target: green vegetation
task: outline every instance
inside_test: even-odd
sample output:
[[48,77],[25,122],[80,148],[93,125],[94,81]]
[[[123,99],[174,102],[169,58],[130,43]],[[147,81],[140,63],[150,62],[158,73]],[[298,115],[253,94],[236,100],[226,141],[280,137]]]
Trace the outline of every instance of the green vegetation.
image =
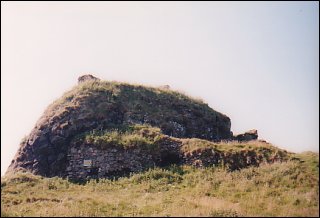
[[122,177],[116,180],[102,179],[98,181],[90,180],[84,185],[73,183],[60,178],[45,178],[28,174],[18,174],[1,178],[1,216],[319,216],[319,154],[309,152],[300,154],[292,154],[291,160],[282,163],[266,164],[259,167],[253,167],[231,172],[219,167],[195,168],[188,166],[180,166],[172,165],[166,168],[156,168],[126,177]]
[[159,150],[158,149],[158,143],[164,136],[159,128],[153,127],[146,125],[130,125],[128,126],[118,126],[117,129],[98,131],[94,130],[94,131],[87,132],[75,137],[72,143],[83,143],[90,144],[96,146],[100,149],[105,149],[116,146],[122,148],[127,149],[135,147],[138,147],[142,149],[147,149],[155,151]]
[[[162,168],[156,167],[137,173],[111,179],[89,180],[82,184],[56,177],[46,178],[27,173],[15,173],[1,178],[1,216],[206,216],[319,216],[319,155],[311,152],[295,154],[284,151],[266,143],[258,142],[223,142],[219,143],[190,137],[206,138],[212,140],[212,134],[204,135],[208,128],[208,124],[218,121],[223,126],[220,132],[226,130],[225,137],[229,132],[229,118],[211,109],[205,103],[169,89],[154,88],[115,82],[100,82],[81,83],[52,104],[37,124],[40,129],[52,124],[49,129],[56,128],[66,134],[71,141],[64,141],[57,144],[62,147],[70,144],[89,144],[104,149],[116,146],[129,151],[133,148],[145,149],[144,155],[156,154],[160,157],[168,152],[178,152],[177,156],[171,155],[169,159],[182,158],[178,161],[170,162]],[[147,123],[151,125],[134,125],[132,123]],[[167,145],[167,150],[160,150]],[[175,146],[179,149],[169,150]],[[167,135],[173,135],[180,138],[171,137]]]
[[209,148],[210,148],[218,150],[225,152],[229,152],[254,151],[254,150],[262,154],[262,153],[266,154],[267,153],[270,155],[277,153],[284,158],[286,151],[278,148],[269,143],[268,143],[257,141],[240,142],[236,141],[216,142],[216,143],[206,140],[204,140],[196,138],[191,138],[193,139],[182,139],[183,143],[183,150],[186,152],[191,152],[195,150],[205,150]]
[[[190,165],[203,166],[222,166],[232,171],[247,167],[252,165],[257,166],[263,163],[267,163],[279,161],[284,161],[289,159],[291,154],[284,150],[278,148],[268,143],[258,141],[242,142],[237,142],[233,141],[216,143],[211,141],[194,138],[188,139],[174,138],[163,134],[159,128],[148,126],[150,125],[139,125],[120,125],[113,129],[100,131],[94,130],[83,133],[75,137],[71,143],[77,145],[84,144],[88,146],[95,146],[102,150],[110,148],[119,148],[127,150],[134,148],[138,148],[145,151],[144,154],[156,156],[169,154],[171,156],[165,164],[180,163],[186,163]],[[168,148],[168,145],[172,145],[174,147]],[[173,149],[175,146],[178,149]]]
[[[214,123],[218,120],[226,125],[225,127],[220,126],[220,133],[224,138],[230,135],[228,124],[230,121],[228,117],[212,109],[205,103],[198,99],[195,99],[179,92],[168,89],[164,89],[116,82],[98,81],[87,81],[76,86],[50,105],[47,110],[43,119],[50,117],[57,120],[61,120],[61,125],[69,119],[63,119],[74,115],[73,124],[80,125],[84,122],[95,121],[99,121],[102,129],[111,129],[119,124],[146,123],[160,128],[165,131],[165,134],[177,137],[189,137],[208,138],[212,137],[212,132],[208,131],[208,123]],[[75,114],[81,114],[81,119],[76,119]]]
[[[88,81],[75,86],[69,91],[64,93],[64,95],[51,104],[48,108],[60,108],[76,106],[77,101],[89,103],[99,103],[102,99],[111,103],[114,103],[118,101],[127,105],[132,109],[146,108],[152,112],[157,112],[160,108],[152,106],[150,101],[154,98],[161,108],[163,106],[169,102],[173,104],[182,104],[192,106],[192,108],[197,108],[202,107],[202,110],[212,111],[202,100],[193,98],[180,92],[168,89],[164,89],[139,85],[137,85],[119,82],[101,81]],[[166,103],[163,105],[160,103]]]

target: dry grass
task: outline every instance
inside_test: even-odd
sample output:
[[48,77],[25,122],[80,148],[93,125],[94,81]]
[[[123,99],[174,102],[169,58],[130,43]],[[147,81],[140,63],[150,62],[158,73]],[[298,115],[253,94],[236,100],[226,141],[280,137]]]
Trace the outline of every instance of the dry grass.
[[228,172],[220,168],[193,168],[189,166],[172,166],[166,169],[155,168],[142,173],[136,174],[116,180],[102,180],[98,181],[92,180],[85,185],[75,184],[60,178],[43,178],[29,174],[15,175],[1,179],[2,198],[1,196],[2,215],[11,216],[319,216],[319,188],[318,184],[319,170],[319,155],[312,153],[296,155],[297,160],[243,169],[239,171]]

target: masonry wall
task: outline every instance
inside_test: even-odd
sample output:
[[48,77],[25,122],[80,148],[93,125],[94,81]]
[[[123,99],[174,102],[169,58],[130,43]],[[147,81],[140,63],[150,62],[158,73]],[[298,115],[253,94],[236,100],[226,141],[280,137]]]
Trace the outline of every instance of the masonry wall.
[[[94,146],[83,144],[77,147],[71,147],[69,151],[68,156],[67,176],[72,179],[104,178],[108,178],[120,175],[128,174],[131,172],[137,172],[141,171],[145,168],[154,166],[154,162],[151,155],[147,155],[139,149],[130,149],[126,150],[119,148],[110,148],[103,150],[99,149]],[[84,160],[91,160],[92,164],[91,166],[84,166]]]
[[[67,160],[66,174],[70,179],[79,180],[84,180],[94,178],[110,178],[127,175],[131,173],[139,172],[157,166],[167,166],[173,164],[185,164],[197,167],[209,167],[221,165],[225,166],[230,170],[236,170],[251,166],[258,166],[262,163],[271,163],[287,159],[287,152],[265,148],[265,152],[260,152],[256,149],[248,150],[222,151],[212,148],[201,148],[190,151],[183,152],[181,141],[165,137],[159,148],[155,150],[145,150],[135,147],[125,149],[121,147],[116,146],[104,149],[100,149],[95,146],[90,144],[72,145],[68,151]],[[85,165],[84,162],[92,162],[88,165]]]

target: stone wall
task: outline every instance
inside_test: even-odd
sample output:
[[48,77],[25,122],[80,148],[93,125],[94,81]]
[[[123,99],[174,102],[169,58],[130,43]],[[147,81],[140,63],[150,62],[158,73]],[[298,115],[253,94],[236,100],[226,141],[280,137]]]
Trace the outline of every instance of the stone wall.
[[[68,154],[68,161],[69,163],[66,169],[67,175],[70,179],[76,179],[99,178],[109,178],[114,176],[123,175],[127,174],[131,172],[138,172],[143,170],[144,168],[153,166],[154,162],[151,155],[146,155],[139,149],[132,149],[126,150],[118,148],[110,148],[102,150],[90,145],[83,144],[78,147],[71,147]],[[92,161],[92,166],[84,166],[84,160],[88,160]]]
[[248,141],[255,140],[259,137],[258,136],[257,130],[253,129],[254,130],[250,130],[242,134],[235,135],[233,138],[234,140],[241,141]]
[[[94,145],[88,144],[72,145],[68,152],[67,159],[68,164],[66,170],[66,175],[69,179],[78,180],[84,180],[94,178],[110,178],[128,175],[134,173],[143,171],[153,167],[166,166],[173,164],[184,164],[199,167],[223,166],[230,170],[236,170],[251,166],[258,166],[262,163],[271,163],[286,160],[287,156],[287,152],[270,148],[263,148],[265,152],[259,152],[259,150],[254,148],[250,149],[224,151],[213,148],[200,148],[189,151],[184,150],[184,144],[187,140],[180,140],[169,137],[165,137],[160,142],[159,147],[155,150],[142,149],[138,147],[126,148],[114,146],[106,149],[100,149]],[[91,161],[91,164],[84,166],[87,161]]]
[[[177,164],[181,163],[182,159],[180,153],[180,149],[181,143],[177,140],[172,139],[169,137],[164,137],[159,143],[159,148],[154,150],[143,149],[138,147],[124,148],[119,146],[115,146],[108,148],[100,149],[94,145],[90,144],[71,144],[69,151],[68,149],[67,159],[66,176],[75,180],[84,180],[90,178],[111,178],[119,176],[129,175],[130,173],[139,172],[155,166],[164,166],[176,163]],[[91,161],[93,165],[89,166],[84,165],[85,161]]]

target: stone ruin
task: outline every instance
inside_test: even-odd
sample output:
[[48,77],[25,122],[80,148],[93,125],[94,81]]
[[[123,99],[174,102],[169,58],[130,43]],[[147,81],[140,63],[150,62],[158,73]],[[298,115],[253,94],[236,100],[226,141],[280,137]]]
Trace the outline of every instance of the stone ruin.
[[[58,176],[78,179],[95,178],[103,178],[133,172],[138,172],[149,167],[158,166],[174,163],[185,163],[194,165],[218,164],[222,159],[229,160],[218,152],[202,157],[201,152],[186,156],[181,151],[181,141],[177,142],[176,138],[198,138],[213,141],[229,140],[248,141],[258,139],[257,130],[253,130],[234,136],[230,130],[231,125],[230,118],[208,107],[208,111],[202,112],[201,107],[185,108],[181,99],[175,99],[174,106],[170,104],[160,105],[165,111],[170,110],[174,113],[180,112],[181,117],[186,117],[178,123],[161,110],[157,111],[157,115],[167,122],[161,126],[158,119],[144,116],[150,112],[145,110],[131,111],[135,108],[129,108],[126,102],[109,102],[106,93],[99,93],[100,98],[95,97],[94,103],[89,95],[81,96],[73,100],[73,105],[66,106],[56,105],[48,107],[27,138],[21,143],[20,147],[7,172],[13,171],[24,170],[47,177]],[[90,145],[74,145],[69,142],[78,134],[109,124],[144,124],[145,122],[159,127],[167,136],[167,140],[163,143],[161,152],[157,154],[148,154],[138,148],[129,150],[114,148],[102,150]],[[78,83],[83,83],[87,81],[101,81],[92,75],[88,74],[78,77]],[[159,105],[159,100],[154,98],[144,99],[151,105]],[[204,113],[211,113],[210,118],[202,119]],[[104,113],[97,114],[98,109]],[[255,160],[247,164],[259,162]],[[230,163],[235,159],[230,157]],[[163,88],[170,89],[169,85]],[[140,117],[144,118],[142,123]]]
[[166,90],[170,90],[171,87],[168,85],[163,85],[158,87],[161,89]]
[[241,142],[242,141],[247,141],[256,140],[258,138],[258,134],[256,129],[252,129],[254,130],[250,130],[242,134],[234,135],[233,139]]
[[251,166],[258,166],[263,163],[272,163],[284,160],[287,155],[286,151],[278,151],[274,152],[271,147],[265,148],[265,152],[260,153],[253,149],[241,150],[226,152],[210,147],[197,149],[185,152],[183,148],[188,141],[184,139],[175,139],[168,136],[162,141],[159,152],[152,152],[144,150],[138,147],[126,149],[119,147],[112,147],[105,149],[100,149],[93,145],[83,143],[79,145],[72,144],[68,152],[68,165],[64,177],[77,181],[81,181],[93,178],[113,178],[143,171],[156,166],[164,167],[173,164],[184,164],[197,167],[222,166],[226,167],[231,171],[240,169]]
[[82,83],[88,81],[100,81],[100,79],[95,77],[90,74],[85,74],[87,75],[80,76],[78,79],[78,83]]
[[156,166],[164,166],[175,163],[181,162],[181,156],[179,156],[179,149],[181,144],[178,140],[173,140],[169,137],[165,137],[162,143],[160,150],[156,153],[144,150],[138,147],[135,147],[127,149],[117,146],[112,146],[108,148],[104,149],[99,148],[91,144],[82,143],[80,144],[71,144],[67,154],[68,162],[65,175],[70,179],[77,180],[85,180],[89,178],[111,178],[119,176],[128,175],[133,172],[140,172],[146,169]]

